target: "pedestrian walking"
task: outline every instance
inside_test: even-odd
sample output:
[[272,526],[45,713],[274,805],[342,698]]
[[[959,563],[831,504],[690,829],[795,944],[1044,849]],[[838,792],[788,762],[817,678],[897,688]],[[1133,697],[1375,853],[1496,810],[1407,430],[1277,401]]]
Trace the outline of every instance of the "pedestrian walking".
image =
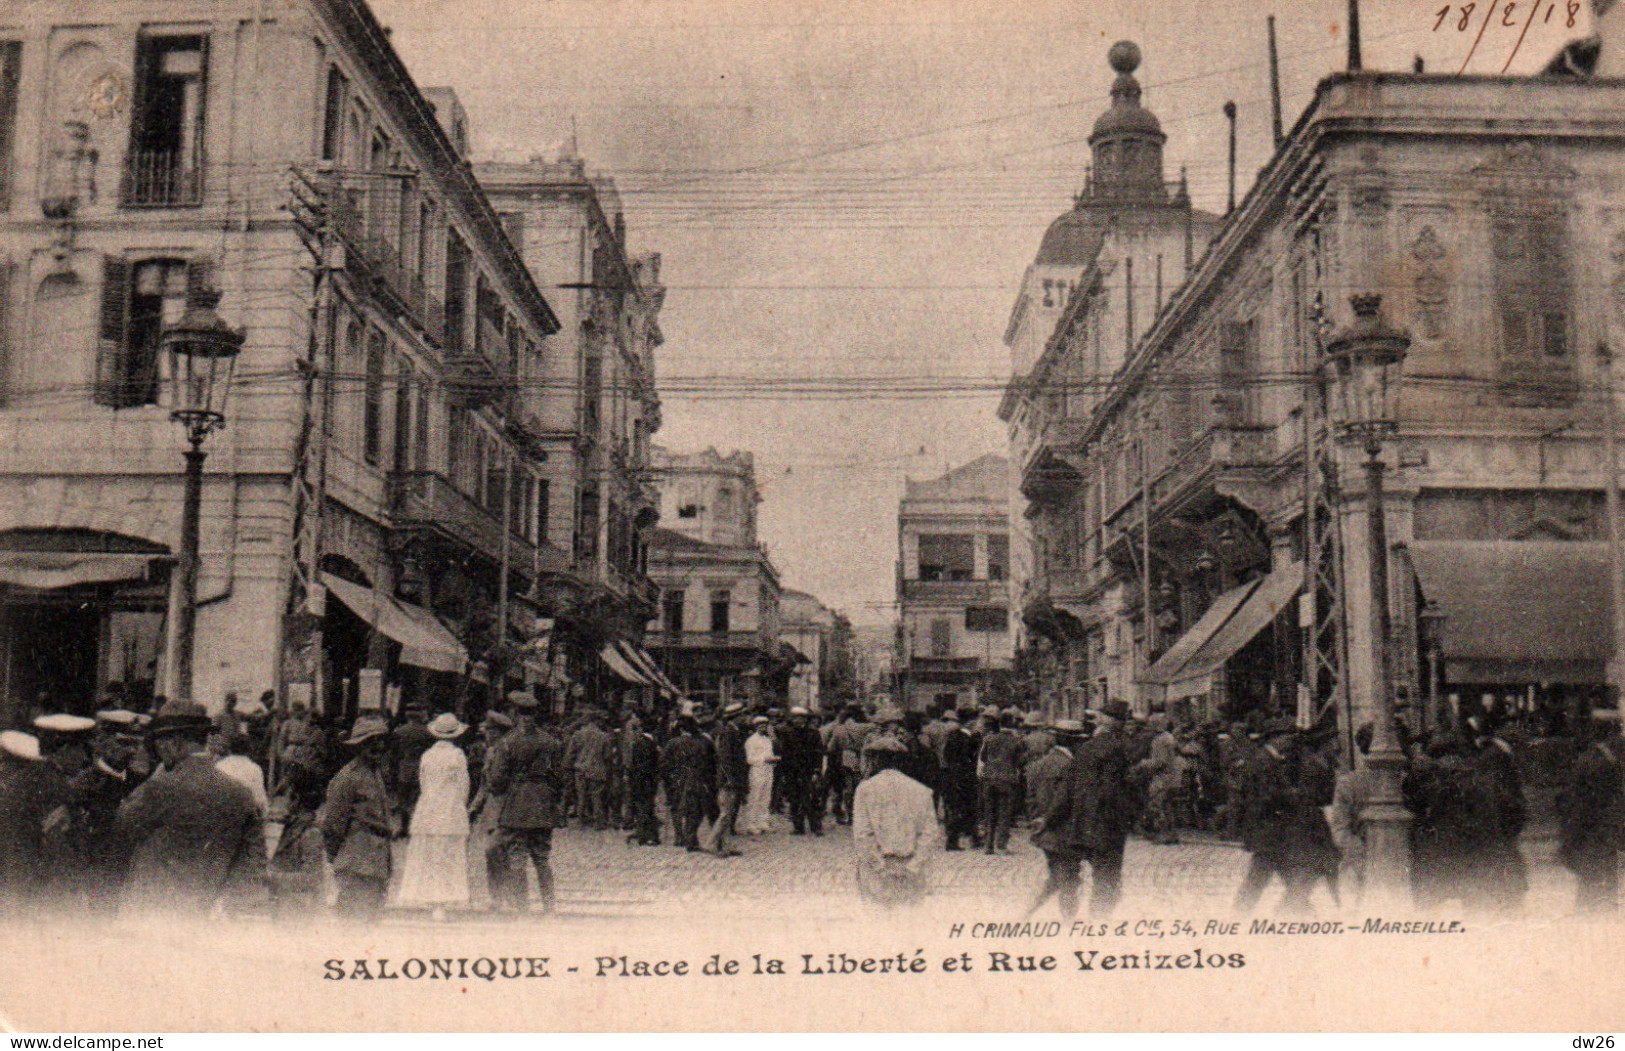
[[1264,746],[1248,761],[1241,778],[1242,804],[1241,834],[1243,847],[1250,853],[1250,863],[1233,905],[1240,914],[1253,912],[1272,876],[1278,876],[1285,887],[1280,908],[1289,915],[1309,912],[1311,891],[1316,880],[1324,878],[1335,888],[1340,857],[1322,808],[1331,802],[1330,782],[1301,752],[1294,723],[1289,719],[1278,719],[1266,724]]
[[713,825],[711,850],[717,857],[738,857],[740,852],[731,845],[741,807],[749,788],[749,767],[745,752],[745,732],[740,724],[744,706],[737,702],[724,707],[723,718],[716,737],[717,803],[719,813]]
[[853,801],[852,825],[858,887],[863,896],[888,908],[918,903],[928,892],[929,863],[937,845],[939,829],[930,789],[900,772],[896,765],[907,753],[904,747],[889,737],[881,736],[865,745],[865,758],[876,770],[856,788]]
[[1147,785],[1147,804],[1141,816],[1146,837],[1152,843],[1163,845],[1178,844],[1174,803],[1183,788],[1185,761],[1179,753],[1178,743],[1171,729],[1171,721],[1167,715],[1159,712],[1152,715],[1147,723],[1151,736],[1148,756],[1136,764],[1135,772]]
[[745,743],[745,757],[748,769],[748,792],[741,814],[739,832],[744,835],[759,835],[772,831],[770,803],[773,791],[775,766],[779,762],[769,730],[769,720],[764,716],[757,716],[752,721],[752,731]]
[[203,706],[190,701],[167,700],[149,725],[147,736],[162,765],[124,800],[118,811],[117,827],[133,848],[123,907],[131,912],[176,912],[204,915],[221,906],[228,897],[254,898],[263,887],[267,858],[262,816],[247,787],[218,771],[206,745],[212,724]]
[[661,755],[661,772],[667,788],[668,802],[674,827],[674,845],[692,852],[702,850],[697,833],[704,814],[706,798],[712,793],[711,771],[716,763],[713,748],[709,740],[700,734],[697,720],[691,716],[681,716],[677,722],[677,733],[666,744]]
[[776,772],[784,787],[784,795],[794,835],[822,835],[822,808],[819,804],[818,781],[823,758],[823,743],[819,733],[811,724],[811,714],[806,708],[797,706],[790,709],[790,722],[783,731],[780,761]]
[[943,804],[947,851],[962,850],[961,839],[968,839],[973,850],[981,846],[977,823],[978,778],[977,773],[977,743],[963,723],[975,715],[972,709],[961,712],[944,713],[951,727],[943,742]]
[[287,771],[286,786],[287,809],[282,830],[269,864],[267,876],[274,916],[278,921],[293,922],[308,920],[324,909],[332,877],[326,856],[322,827],[317,817],[326,795],[326,786],[316,772],[304,766],[296,766]]
[[359,922],[374,922],[382,912],[393,867],[392,844],[398,829],[394,803],[385,778],[391,743],[389,727],[379,715],[364,715],[357,718],[343,744],[354,750],[354,756],[333,778],[327,789],[322,826],[324,842],[338,887],[336,909],[342,918]]
[[523,912],[528,906],[527,863],[534,866],[543,912],[552,912],[556,904],[550,860],[553,830],[564,823],[559,800],[567,775],[563,765],[563,745],[538,722],[538,702],[528,694],[516,692],[509,695],[514,709],[514,729],[498,744],[489,779],[491,793],[504,799],[498,819],[497,841],[508,862],[500,888],[492,888],[501,909]]
[[[1075,911],[1082,864],[1089,864],[1091,877],[1089,914],[1100,919],[1113,913],[1121,896],[1121,877],[1127,838],[1135,817],[1133,794],[1129,784],[1131,757],[1120,727],[1131,717],[1127,703],[1113,699],[1094,712],[1095,731],[1088,739],[1077,744],[1068,770],[1065,789],[1055,798],[1053,808],[1046,814],[1033,842],[1046,852],[1048,873],[1044,891],[1053,887],[1064,911]],[[1034,908],[1045,899],[1042,890]]]
[[1576,909],[1582,912],[1615,911],[1619,906],[1619,869],[1621,852],[1625,850],[1625,793],[1622,789],[1621,759],[1624,754],[1615,710],[1593,711],[1592,743],[1576,758],[1568,783],[1558,801],[1560,832],[1558,859],[1576,876]]
[[641,718],[634,712],[626,716],[620,746],[631,828],[626,842],[637,845],[658,846],[661,841],[660,823],[656,811],[656,798],[661,780],[660,751],[654,736],[645,729]]
[[479,785],[469,805],[471,826],[469,851],[470,857],[470,900],[483,907],[491,904],[503,883],[507,862],[506,856],[497,840],[497,819],[501,809],[501,798],[492,795],[490,788],[490,774],[500,742],[513,727],[513,720],[499,710],[486,713],[480,729],[484,744],[479,761]]
[[979,756],[982,788],[987,810],[987,853],[1009,853],[1009,837],[1020,803],[1022,742],[1015,731],[1021,720],[1020,715],[1013,711],[1000,715],[996,729],[983,740]]
[[46,798],[41,781],[43,770],[38,740],[34,735],[12,730],[0,731],[0,907],[13,914],[34,904],[44,878],[43,831]]
[[393,791],[403,813],[410,813],[416,802],[419,789],[418,778],[422,754],[435,742],[427,731],[428,706],[420,701],[413,701],[407,705],[403,721],[390,734],[393,751]]
[[602,830],[608,827],[608,784],[614,760],[614,738],[603,726],[603,717],[597,710],[588,713],[581,726],[572,733],[565,747],[565,762],[574,783],[577,814],[583,828]]
[[435,743],[422,754],[418,779],[419,797],[410,817],[409,836],[396,902],[404,906],[431,907],[434,919],[444,919],[446,907],[466,907],[470,900],[468,870],[470,776],[465,752],[455,743],[469,728],[450,712],[438,714],[425,728]]

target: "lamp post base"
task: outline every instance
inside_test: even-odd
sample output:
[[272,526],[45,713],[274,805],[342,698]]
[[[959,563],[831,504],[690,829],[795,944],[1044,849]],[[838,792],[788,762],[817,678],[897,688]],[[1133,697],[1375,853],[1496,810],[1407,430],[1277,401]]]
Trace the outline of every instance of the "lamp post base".
[[1403,804],[1402,783],[1408,764],[1404,753],[1397,748],[1372,751],[1365,759],[1371,790],[1360,816],[1365,829],[1366,868],[1364,881],[1366,904],[1395,907],[1409,904],[1412,896],[1410,832],[1413,817]]

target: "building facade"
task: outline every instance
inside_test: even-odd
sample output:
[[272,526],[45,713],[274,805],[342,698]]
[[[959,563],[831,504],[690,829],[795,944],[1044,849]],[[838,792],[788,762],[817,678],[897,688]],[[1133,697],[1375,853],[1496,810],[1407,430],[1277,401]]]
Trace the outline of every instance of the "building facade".
[[1012,646],[1009,605],[1010,546],[1007,495],[1008,464],[1004,458],[989,454],[932,480],[907,482],[898,517],[899,557],[896,588],[899,605],[899,703],[908,710],[1008,701]]
[[[1503,77],[1356,72],[1328,77],[1236,211],[1088,410],[1071,422],[1061,498],[1082,500],[1081,545],[1093,572],[1081,620],[1099,637],[1101,692],[1205,720],[1283,713],[1346,731],[1370,720],[1378,690],[1395,691],[1413,728],[1442,727],[1477,706],[1522,714],[1551,731],[1601,701],[1609,646],[1602,392],[1612,376],[1592,348],[1621,339],[1625,205],[1618,182],[1620,82],[1579,76]],[[1410,344],[1397,384],[1396,436],[1383,448],[1390,622],[1386,668],[1376,667],[1368,528],[1370,501],[1361,451],[1341,441],[1340,387],[1325,350],[1355,319],[1353,299],[1371,296]],[[1079,338],[1063,324],[1057,343]]]
[[590,173],[578,158],[476,164],[474,171],[509,235],[559,317],[562,330],[550,340],[541,389],[527,407],[526,425],[544,451],[542,500],[548,505],[549,541],[572,554],[569,567],[537,575],[535,598],[553,626],[548,642],[553,662],[589,695],[602,696],[624,681],[625,664],[601,655],[631,647],[635,661],[644,626],[655,614],[657,593],[647,574],[647,533],[658,516],[658,496],[647,480],[652,436],[662,423],[655,381],[655,352],[663,341],[658,318],[664,300],[659,254],[632,256],[626,250],[627,227],[613,180]]
[[1075,716],[1103,691],[1109,664],[1098,610],[1108,582],[1104,556],[1086,525],[1099,494],[1081,482],[1076,436],[1142,334],[1210,241],[1221,219],[1193,208],[1185,185],[1163,180],[1163,132],[1155,115],[1141,104],[1141,89],[1133,74],[1141,61],[1137,47],[1124,41],[1112,49],[1109,58],[1116,75],[1109,109],[1098,118],[1089,137],[1093,165],[1074,205],[1051,224],[1024,278],[1006,335],[1013,375],[999,410],[1009,428],[1011,453],[1012,590],[1017,602],[1016,634],[1023,681],[1047,710]]
[[737,451],[724,457],[712,448],[690,455],[654,448],[651,473],[659,494],[662,526],[652,532],[649,549],[649,575],[659,589],[659,609],[645,636],[646,645],[664,672],[688,699],[705,704],[777,704],[786,701],[790,677],[801,659],[794,649],[782,643],[781,590],[778,572],[756,537],[757,506],[760,501],[751,454]]
[[780,639],[805,660],[797,660],[788,684],[788,703],[817,713],[826,710],[826,681],[832,677],[833,665],[838,658],[836,633],[838,617],[814,596],[794,589],[783,589],[780,603]]
[[446,706],[466,700],[467,669],[499,653],[514,633],[505,596],[527,591],[539,570],[569,561],[542,520],[540,448],[527,424],[558,323],[440,118],[411,80],[367,6],[357,0],[275,0],[269,3],[9,4],[0,15],[0,190],[0,295],[4,358],[0,437],[0,606],[5,720],[18,721],[34,703],[86,711],[112,682],[139,698],[166,691],[170,570],[178,548],[183,432],[170,418],[159,334],[210,285],[222,294],[218,312],[246,334],[223,430],[205,444],[195,698],[215,706],[226,691],[307,690],[335,709],[373,702],[391,686]]

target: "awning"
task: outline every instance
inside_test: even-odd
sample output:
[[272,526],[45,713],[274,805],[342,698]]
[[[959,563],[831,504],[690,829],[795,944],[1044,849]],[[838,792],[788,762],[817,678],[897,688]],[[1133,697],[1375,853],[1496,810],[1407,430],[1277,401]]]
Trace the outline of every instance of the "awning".
[[1258,587],[1259,582],[1255,580],[1229,590],[1220,595],[1190,629],[1170,646],[1146,672],[1140,681],[1163,686],[1179,677],[1180,671],[1195,653],[1227,622],[1237,609]]
[[469,659],[465,647],[428,609],[398,600],[377,590],[351,583],[329,573],[321,573],[321,581],[329,593],[369,625],[401,645],[401,662],[412,666],[446,672],[461,673]]
[[1408,549],[1425,599],[1437,602],[1444,615],[1442,646],[1447,680],[1456,683],[1536,683],[1603,684],[1610,647],[1611,599],[1607,543],[1570,541],[1416,541]]
[[600,657],[616,676],[629,683],[636,685],[654,685],[637,670],[617,649],[614,644],[610,642],[600,650]]
[[681,692],[670,680],[650,655],[636,644],[622,641],[617,644],[623,654],[651,684],[656,686],[661,692],[669,697],[681,696]]
[[1300,591],[1304,580],[1305,568],[1301,562],[1293,562],[1275,569],[1261,581],[1240,607],[1190,658],[1179,671],[1176,679],[1168,684],[1167,699],[1172,700],[1204,693],[1209,687],[1211,676],[1280,615]]
[[47,590],[87,584],[146,579],[153,560],[169,556],[140,553],[98,553],[77,551],[3,550],[0,554],[0,584]]

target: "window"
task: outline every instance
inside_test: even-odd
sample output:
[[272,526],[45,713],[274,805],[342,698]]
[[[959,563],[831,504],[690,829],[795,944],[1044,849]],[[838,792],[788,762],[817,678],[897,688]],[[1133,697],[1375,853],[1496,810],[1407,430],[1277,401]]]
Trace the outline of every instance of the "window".
[[930,622],[930,657],[935,658],[948,658],[951,654],[951,646],[952,632],[951,623],[946,619],[939,618]]
[[600,427],[600,408],[602,377],[602,360],[597,354],[590,351],[583,356],[582,428],[590,438],[597,438]]
[[535,512],[536,524],[536,543],[547,543],[549,535],[550,495],[550,483],[548,479],[537,479]]
[[974,538],[970,535],[926,535],[919,536],[918,545],[919,581],[968,581],[972,579],[974,566]]
[[990,534],[987,538],[987,579],[991,581],[1002,581],[1008,578],[1009,560],[1009,540],[1006,534]]
[[379,465],[382,439],[383,417],[383,388],[387,341],[382,331],[374,329],[367,333],[365,356],[365,380],[364,384],[362,452],[365,462],[374,466]]
[[415,382],[413,394],[413,448],[412,463],[415,469],[421,471],[428,471],[432,468],[429,455],[429,403],[428,394],[424,384]]
[[130,144],[124,170],[122,200],[128,206],[193,206],[201,203],[203,155],[207,37],[200,36],[144,36],[138,41]]
[[394,429],[392,463],[394,470],[404,472],[414,469],[412,457],[413,447],[413,423],[412,418],[413,396],[413,383],[410,367],[403,358],[398,362],[394,406]]
[[668,589],[662,593],[662,627],[667,634],[678,635],[683,631],[684,609],[686,593],[684,589]]
[[698,516],[698,505],[691,503],[679,507],[677,512],[679,519],[696,519]]
[[341,153],[345,110],[348,105],[350,95],[348,79],[336,68],[330,68],[328,72],[323,123],[322,159],[339,161]]
[[449,231],[447,235],[445,289],[445,329],[444,338],[445,348],[448,352],[457,353],[464,351],[468,345],[467,335],[466,304],[468,276],[470,257],[469,250],[456,231]]
[[599,496],[596,490],[582,490],[578,506],[575,542],[577,559],[584,561],[591,561],[597,558],[598,537]]
[[206,264],[200,260],[189,262],[171,259],[146,260],[133,265],[121,257],[105,258],[94,401],[117,409],[157,403],[160,377],[160,338],[165,325],[180,320],[190,292],[202,287],[207,278]]
[[8,206],[12,187],[13,169],[12,156],[15,140],[15,125],[18,107],[18,91],[22,44],[15,41],[0,42],[0,208]]
[[713,590],[710,597],[710,630],[714,633],[726,633],[730,631],[731,592],[727,590]]
[[1003,607],[968,607],[965,611],[965,627],[967,631],[989,633],[1002,633],[1008,630],[1008,611]]
[[1501,372],[1509,393],[1522,399],[1535,393],[1518,386],[1567,379],[1573,366],[1570,352],[1572,335],[1566,218],[1561,211],[1505,210],[1495,214],[1491,225],[1495,286],[1501,337]]

